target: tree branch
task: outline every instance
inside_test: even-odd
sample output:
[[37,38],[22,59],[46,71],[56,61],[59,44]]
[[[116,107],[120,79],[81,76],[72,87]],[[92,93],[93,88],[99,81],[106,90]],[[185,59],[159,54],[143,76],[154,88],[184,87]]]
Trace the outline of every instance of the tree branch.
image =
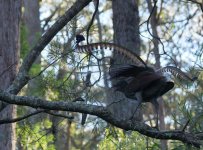
[[0,120],[0,125],[3,124],[7,124],[17,122],[25,119],[37,114],[44,112],[46,110],[38,110],[34,112],[21,117],[16,118],[12,119],[4,119]]
[[70,120],[74,119],[74,117],[69,115],[66,115],[58,113],[54,113],[50,111],[46,111],[44,112],[53,116],[60,117],[62,117]]
[[88,41],[89,37],[89,32],[92,25],[94,21],[94,19],[98,11],[99,4],[99,0],[96,0],[96,3],[95,10],[93,14],[92,18],[88,26],[87,30],[87,34],[86,39],[87,37],[86,41],[87,39],[87,44],[89,44],[89,39]]
[[165,139],[178,140],[188,144],[193,145],[197,147],[198,147],[203,144],[201,143],[203,142],[198,134],[183,132],[181,130],[167,131],[158,131],[155,129],[143,123],[135,121],[126,120],[120,121],[116,119],[118,118],[113,118],[113,116],[110,112],[106,107],[87,104],[80,104],[72,102],[55,101],[53,102],[34,97],[22,96],[18,96],[11,94],[7,92],[0,91],[0,99],[5,102],[12,104],[22,105],[49,110],[54,110],[69,111],[74,112],[85,113],[97,116],[110,123],[116,126],[125,130],[130,130],[137,131],[142,134],[147,136],[150,137],[158,139]]
[[54,113],[49,110],[37,110],[29,114],[27,114],[23,116],[16,118],[8,119],[4,119],[0,120],[0,125],[3,124],[7,124],[21,121],[30,117],[36,115],[40,113],[46,113],[54,116],[61,117],[69,119],[74,119],[74,117],[69,115],[65,115],[57,113]]

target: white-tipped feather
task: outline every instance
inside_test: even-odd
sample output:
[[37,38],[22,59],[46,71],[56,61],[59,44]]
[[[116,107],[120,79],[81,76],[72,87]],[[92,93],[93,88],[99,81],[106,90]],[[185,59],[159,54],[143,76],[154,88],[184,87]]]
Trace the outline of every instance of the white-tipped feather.
[[193,81],[197,78],[192,78],[184,72],[179,69],[179,68],[172,66],[167,66],[165,67],[164,67],[156,71],[157,72],[162,73],[166,72],[170,72],[174,77],[179,78],[185,80]]
[[83,45],[81,46],[77,44],[75,47],[75,51],[78,52],[84,53],[85,52],[87,53],[92,52],[96,50],[105,50],[110,49],[108,50],[113,50],[119,54],[120,54],[127,58],[128,59],[130,59],[133,63],[138,64],[142,66],[147,66],[145,62],[135,53],[123,47],[116,45],[112,43],[92,43],[88,45]]

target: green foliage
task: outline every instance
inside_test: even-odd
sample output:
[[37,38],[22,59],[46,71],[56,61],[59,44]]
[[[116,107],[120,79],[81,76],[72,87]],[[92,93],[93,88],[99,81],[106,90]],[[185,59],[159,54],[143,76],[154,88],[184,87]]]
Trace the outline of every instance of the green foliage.
[[136,132],[127,132],[120,129],[115,129],[109,128],[105,130],[105,136],[103,140],[99,143],[98,148],[101,150],[111,149],[112,150],[134,150],[134,149],[138,150],[142,150],[147,148],[147,141],[148,143],[148,148],[154,150],[158,150],[159,148],[158,140],[154,140],[150,138],[148,138]]
[[53,135],[51,134],[47,134],[47,133],[46,129],[51,127],[51,122],[47,119],[46,118],[43,122],[39,122],[35,123],[30,126],[28,124],[26,125],[21,126],[18,125],[17,129],[17,133],[19,136],[20,140],[20,144],[23,149],[31,150],[34,149],[42,149],[51,150],[55,150],[55,148],[53,144]]
[[196,148],[190,145],[184,144],[178,141],[171,141],[170,144],[170,148],[169,146],[170,150],[199,150],[199,148]]
[[35,64],[37,63],[33,64],[31,69],[30,70],[29,74],[32,76],[34,76],[38,75],[41,70],[41,64]]

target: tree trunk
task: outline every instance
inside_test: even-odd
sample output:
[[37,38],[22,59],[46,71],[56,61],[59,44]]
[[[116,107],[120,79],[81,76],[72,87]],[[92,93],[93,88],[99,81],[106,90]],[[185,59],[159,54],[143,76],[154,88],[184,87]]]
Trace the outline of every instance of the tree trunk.
[[[25,10],[23,16],[23,26],[24,24],[27,30],[26,35],[27,33],[27,40],[30,48],[37,44],[36,43],[38,39],[41,35],[41,30],[39,14],[39,0],[24,0],[23,2]],[[39,86],[40,85],[38,80],[36,80],[40,78],[36,78],[29,82],[27,92],[26,90],[26,95],[30,95],[43,96],[39,89],[40,89]],[[35,62],[39,67],[41,63],[41,57],[39,56],[37,60]],[[39,69],[38,71],[40,72],[40,67],[37,68]]]
[[30,47],[33,47],[36,43],[41,34],[41,29],[39,15],[39,0],[25,0],[23,1],[25,10],[24,13],[24,17],[23,17],[25,25],[28,31],[28,42]]
[[[0,69],[1,67],[0,75],[0,89],[6,90],[11,83],[14,79],[16,75],[18,69],[19,55],[19,29],[21,13],[21,1],[19,0],[2,0],[4,1],[0,1],[0,53]],[[15,150],[16,148],[16,135],[15,131],[16,125],[14,122],[13,124],[9,124],[1,125],[0,128],[0,149],[3,150]],[[1,110],[0,114],[0,118],[12,118],[16,117],[16,106],[12,105],[8,105],[3,109]]]
[[67,121],[67,135],[66,148],[65,146],[66,150],[70,150],[71,148],[71,139],[70,141],[71,137],[71,121]]
[[[138,5],[137,1],[127,0],[129,1],[117,0],[112,0],[113,18],[114,39],[114,43],[125,47],[137,53],[138,54],[140,53],[139,48],[140,48],[139,27],[139,18]],[[111,98],[108,98],[108,103],[113,103],[111,106],[111,112],[112,110],[114,115],[115,113],[115,117],[121,120],[127,120],[132,116],[137,103],[136,101],[127,99],[120,93],[112,91]],[[121,60],[123,56],[114,53],[113,64],[116,68],[117,64],[122,64],[126,63],[127,60]],[[139,120],[142,118],[138,118],[138,116],[134,116],[136,117],[134,118]],[[116,103],[113,100],[120,101]]]
[[140,47],[139,28],[139,16],[138,5],[137,1],[131,1],[133,0],[128,1],[118,0],[113,0],[112,2],[113,16],[113,20],[114,38],[114,43],[121,45],[137,53],[138,55],[140,52]]
[[[58,127],[60,120],[59,118],[54,116],[50,116],[50,117],[52,124],[51,129],[53,136],[54,139],[53,140],[54,145],[56,150],[61,149],[61,145],[63,145],[62,142],[60,146],[59,142],[60,144],[59,139],[59,135],[58,134],[59,130],[58,132],[59,128]],[[59,111],[54,111],[56,113]]]

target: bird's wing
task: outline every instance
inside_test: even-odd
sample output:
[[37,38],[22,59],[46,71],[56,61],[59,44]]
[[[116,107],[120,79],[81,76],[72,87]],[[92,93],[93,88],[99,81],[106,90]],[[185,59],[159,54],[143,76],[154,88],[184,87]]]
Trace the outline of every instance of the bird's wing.
[[123,65],[118,68],[114,68],[112,66],[109,70],[109,72],[111,79],[115,78],[124,77],[135,77],[142,72],[148,71],[149,72],[154,72],[152,68],[145,67],[132,65]]
[[143,72],[141,73],[136,77],[126,86],[126,90],[132,92],[134,92],[141,91],[153,86],[157,86],[155,84],[159,82],[159,80],[163,80],[164,78],[164,77],[154,73],[148,72]]
[[174,83],[170,81],[166,82],[166,83],[162,90],[161,91],[160,96],[164,95],[166,93],[174,87]]

